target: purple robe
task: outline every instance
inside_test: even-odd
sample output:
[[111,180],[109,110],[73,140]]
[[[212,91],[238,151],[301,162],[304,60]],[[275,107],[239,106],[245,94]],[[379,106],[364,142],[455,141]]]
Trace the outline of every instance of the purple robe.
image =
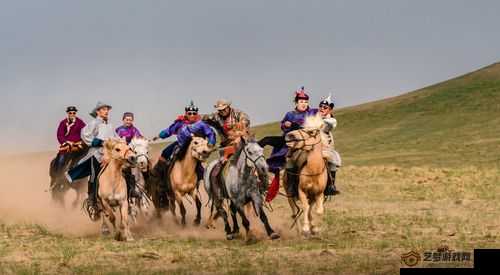
[[116,134],[121,138],[125,138],[128,144],[129,143],[130,143],[133,138],[136,137],[142,137],[142,135],[138,129],[135,126],[127,127],[123,125],[115,129]]
[[62,144],[66,142],[73,142],[73,143],[81,141],[81,133],[82,129],[87,125],[79,118],[75,118],[75,121],[72,123],[69,122],[67,118],[60,122],[57,132],[57,138],[59,143]]
[[[294,130],[302,129],[304,123],[307,116],[313,116],[318,113],[318,109],[313,108],[309,108],[307,111],[301,112],[294,110],[287,113],[281,122],[281,128],[283,132],[283,137],[288,133]],[[286,157],[288,153],[288,148],[286,145],[282,147],[274,148],[271,155],[267,160],[270,172],[276,173],[283,168],[286,162]],[[287,128],[285,126],[285,122],[290,121],[292,124],[292,126]]]

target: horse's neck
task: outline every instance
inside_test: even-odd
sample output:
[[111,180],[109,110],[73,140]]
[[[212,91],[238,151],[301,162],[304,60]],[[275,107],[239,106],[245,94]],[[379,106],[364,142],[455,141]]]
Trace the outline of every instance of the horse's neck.
[[[106,170],[102,173],[107,173],[113,179],[119,179],[121,176],[122,178],[122,173],[123,163],[121,163],[115,160],[111,160],[105,169]],[[115,186],[121,182],[117,180],[112,180]]]
[[246,155],[244,151],[245,149],[243,148],[241,153],[237,162],[237,166],[236,166],[241,176],[242,175],[250,172],[251,168],[247,166],[246,159]]
[[312,150],[309,153],[307,157],[307,163],[305,167],[306,168],[310,171],[320,172],[324,167],[324,162],[322,152],[322,143],[319,143],[314,145]]
[[181,161],[180,159],[180,164],[182,167],[183,171],[188,172],[192,172],[194,173],[197,163],[198,160],[193,157],[191,153],[192,148],[190,146],[187,151],[183,159]]

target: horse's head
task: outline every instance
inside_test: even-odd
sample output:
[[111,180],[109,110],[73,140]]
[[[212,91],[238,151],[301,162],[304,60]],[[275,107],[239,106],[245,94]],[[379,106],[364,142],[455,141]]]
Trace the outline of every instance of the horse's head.
[[285,139],[287,146],[293,149],[300,149],[308,151],[312,150],[314,146],[322,141],[321,129],[324,123],[320,115],[316,115],[314,116],[310,116],[306,118],[303,129],[301,129],[289,132],[285,137]]
[[268,165],[265,158],[264,149],[252,138],[247,139],[242,139],[242,147],[243,145],[242,153],[240,157],[244,157],[246,166],[250,167],[255,169],[260,180],[266,189],[268,184]]
[[136,155],[128,145],[124,139],[109,139],[104,142],[104,146],[105,158],[109,160],[127,161],[130,164],[135,164],[137,160]]
[[209,144],[207,139],[205,138],[200,137],[196,136],[193,136],[190,144],[191,152],[192,156],[196,159],[201,161],[205,161],[210,155],[214,150],[214,146]]
[[149,155],[149,142],[147,139],[143,138],[133,138],[129,145],[136,155],[136,161],[138,166],[141,171],[145,172],[147,171],[150,158]]

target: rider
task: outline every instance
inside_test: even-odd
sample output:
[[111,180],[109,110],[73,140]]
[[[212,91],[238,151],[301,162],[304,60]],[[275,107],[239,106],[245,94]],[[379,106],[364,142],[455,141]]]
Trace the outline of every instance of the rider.
[[67,118],[63,119],[59,124],[57,131],[57,138],[60,145],[58,154],[56,158],[57,167],[61,169],[64,165],[66,160],[65,157],[66,153],[77,151],[83,149],[83,145],[81,139],[81,131],[86,125],[81,119],[77,117],[78,109],[74,106],[70,106],[66,108]]
[[104,152],[102,147],[105,140],[111,138],[115,137],[114,129],[109,120],[109,113],[112,107],[110,105],[100,102],[98,102],[96,106],[90,114],[94,118],[83,130],[81,136],[84,143],[90,147],[90,148],[86,156],[74,167],[67,172],[67,177],[70,183],[78,179],[90,176],[88,184],[88,200],[87,211],[91,219],[95,221],[98,217],[97,194],[97,177],[101,169],[101,164]]
[[249,116],[245,113],[237,109],[232,107],[230,101],[223,99],[219,99],[214,106],[216,112],[209,114],[203,115],[202,120],[208,124],[216,129],[221,138],[221,142],[220,146],[225,149],[221,153],[226,160],[234,151],[234,147],[229,145],[234,143],[236,137],[231,135],[231,130],[235,129],[238,126],[248,129],[250,126],[250,121]]
[[224,99],[219,99],[214,106],[216,112],[209,114],[203,115],[202,120],[212,127],[216,129],[221,138],[220,147],[223,149],[219,151],[220,156],[220,160],[213,170],[213,175],[218,175],[220,172],[224,164],[233,153],[237,150],[234,143],[237,136],[231,135],[232,130],[236,130],[239,126],[245,129],[249,129],[250,125],[250,121],[249,117],[246,113],[231,106],[233,104],[229,101]]
[[334,103],[331,98],[331,93],[329,96],[321,101],[319,105],[319,112],[322,117],[324,121],[324,125],[322,131],[326,134],[327,140],[326,142],[328,146],[325,146],[323,152],[324,157],[328,160],[328,164],[330,172],[329,182],[328,183],[325,192],[325,196],[330,196],[335,195],[341,193],[336,189],[335,182],[337,169],[341,166],[341,162],[340,155],[335,151],[334,146],[334,141],[332,131],[336,128],[337,124],[337,120],[333,117],[333,113]]
[[[125,112],[122,117],[123,125],[115,129],[116,134],[121,138],[125,138],[128,145],[131,142],[133,138],[138,137],[142,137],[141,133],[134,125],[134,114],[131,112]],[[135,177],[132,173],[132,169],[130,167],[123,170],[123,174],[127,184],[128,196],[131,197],[140,198],[141,196],[136,189],[136,182]]]
[[[290,162],[286,158],[292,155],[285,143],[284,136],[291,131],[301,129],[307,116],[317,115],[318,109],[310,108],[309,105],[309,95],[305,92],[305,88],[301,87],[295,94],[294,102],[295,104],[295,109],[287,113],[281,122],[281,128],[283,132],[283,135],[278,137],[267,137],[259,141],[259,145],[263,146],[270,145],[274,147],[270,158],[267,160],[271,171],[276,175],[273,181],[274,184],[279,184],[279,171],[286,165],[287,170],[292,172],[298,169],[292,157]],[[296,194],[297,184],[288,184],[289,193]],[[289,183],[293,182],[294,174],[288,174]]]
[[[153,170],[153,174],[159,178],[164,183],[167,179],[166,173],[170,165],[179,152],[184,152],[190,144],[191,136],[195,135],[207,138],[210,145],[215,145],[216,141],[216,134],[205,122],[201,121],[201,117],[198,113],[199,109],[192,100],[189,105],[185,107],[185,114],[180,116],[167,128],[161,131],[159,135],[152,140],[165,139],[176,134],[177,139],[163,150],[159,159]],[[204,170],[200,163],[197,167],[197,175],[199,179],[203,179]]]

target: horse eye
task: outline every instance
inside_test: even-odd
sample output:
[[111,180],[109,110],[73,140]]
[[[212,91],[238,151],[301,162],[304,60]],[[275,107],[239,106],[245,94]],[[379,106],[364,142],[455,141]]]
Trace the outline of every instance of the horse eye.
[[121,150],[118,148],[115,149],[116,152],[120,152]]

